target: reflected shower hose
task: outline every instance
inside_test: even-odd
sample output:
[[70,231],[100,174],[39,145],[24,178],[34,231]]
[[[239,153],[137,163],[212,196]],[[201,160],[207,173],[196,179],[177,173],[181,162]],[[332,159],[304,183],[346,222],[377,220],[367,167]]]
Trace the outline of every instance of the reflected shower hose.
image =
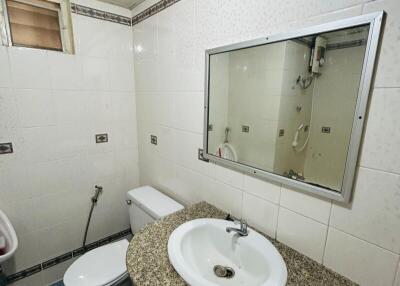
[[[292,148],[297,152],[301,152],[304,150],[308,143],[311,133],[312,122],[313,116],[314,96],[314,89],[312,93],[311,104],[311,113],[309,126],[309,130],[305,141],[303,145],[299,148],[297,148],[298,142],[299,133],[304,127],[303,123],[302,125],[301,123],[297,130],[294,137],[294,141],[292,143]],[[312,83],[315,75],[311,75],[308,79],[309,80],[309,84],[307,85],[305,84],[306,80],[301,80],[301,79],[300,75],[298,79],[297,78],[297,82],[301,87],[303,89],[307,89]],[[314,80],[314,84],[315,86],[315,82]],[[302,84],[299,83],[302,82]]]

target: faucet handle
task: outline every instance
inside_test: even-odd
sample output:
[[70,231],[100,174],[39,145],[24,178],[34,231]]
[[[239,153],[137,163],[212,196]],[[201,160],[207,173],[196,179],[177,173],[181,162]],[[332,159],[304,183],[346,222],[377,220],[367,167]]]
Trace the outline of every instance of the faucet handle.
[[240,226],[243,231],[246,232],[247,232],[247,224],[246,220],[242,219],[240,222]]

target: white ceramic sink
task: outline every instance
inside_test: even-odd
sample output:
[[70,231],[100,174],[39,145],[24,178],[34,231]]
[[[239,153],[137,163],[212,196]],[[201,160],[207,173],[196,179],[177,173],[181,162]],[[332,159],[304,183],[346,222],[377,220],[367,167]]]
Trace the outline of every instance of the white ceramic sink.
[[[214,285],[277,286],[285,286],[287,278],[287,271],[285,263],[281,256],[274,246],[263,236],[252,229],[248,228],[248,236],[241,237],[234,232],[226,233],[226,227],[239,227],[232,222],[218,219],[196,219],[183,224],[173,231],[169,238],[168,245],[168,249],[169,259],[174,268],[185,281],[192,286]],[[230,267],[235,272],[234,276],[230,278],[224,277],[218,277],[214,272],[214,265],[220,265],[224,267]]]
[[1,263],[10,258],[11,258],[17,249],[18,245],[18,241],[17,236],[13,227],[11,223],[5,213],[0,210],[0,236],[4,236],[6,240],[6,251],[4,254],[0,254],[0,263]]

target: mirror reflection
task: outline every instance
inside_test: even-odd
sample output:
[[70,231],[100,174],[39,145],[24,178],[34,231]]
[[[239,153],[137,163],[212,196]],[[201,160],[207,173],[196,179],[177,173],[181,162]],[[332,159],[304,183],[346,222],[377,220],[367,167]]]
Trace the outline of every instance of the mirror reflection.
[[320,34],[211,55],[209,61],[209,83],[208,154],[234,161],[308,183],[337,191],[341,189],[354,117],[369,29],[369,24]]

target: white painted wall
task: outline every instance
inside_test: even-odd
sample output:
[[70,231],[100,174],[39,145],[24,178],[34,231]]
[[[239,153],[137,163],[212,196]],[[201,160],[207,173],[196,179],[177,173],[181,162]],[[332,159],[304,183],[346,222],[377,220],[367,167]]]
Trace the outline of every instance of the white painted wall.
[[[19,240],[19,247],[14,258],[2,266],[7,275],[26,268],[81,246],[87,217],[95,184],[104,185],[104,191],[94,212],[89,234],[89,242],[128,228],[129,222],[124,196],[128,190],[138,185],[136,114],[133,79],[132,35],[130,27],[73,14],[73,25],[77,55],[68,55],[57,52],[13,47],[0,47],[0,142],[13,142],[15,153],[0,156],[0,208],[7,213],[16,230]],[[16,285],[46,285],[62,278],[63,273],[72,261],[71,260],[16,283]],[[120,13],[120,9],[103,3],[78,1],[84,5]],[[95,144],[95,133],[109,133],[109,143]]]
[[[400,143],[399,113],[400,103],[400,55],[397,48],[400,35],[400,3],[396,0],[365,1],[361,0],[333,1],[295,1],[183,0],[173,6],[133,27],[134,46],[142,46],[143,52],[135,51],[135,81],[138,104],[138,114],[141,184],[149,183],[188,203],[205,200],[238,216],[242,216],[261,230],[334,270],[363,285],[392,285],[399,268],[400,240],[400,162],[397,149]],[[345,206],[290,190],[283,186],[261,181],[224,168],[197,160],[197,148],[202,147],[204,49],[290,30],[310,25],[385,9],[388,15],[365,135],[352,204]],[[149,144],[149,134],[159,135],[159,146]],[[136,11],[145,6],[146,1]]]

